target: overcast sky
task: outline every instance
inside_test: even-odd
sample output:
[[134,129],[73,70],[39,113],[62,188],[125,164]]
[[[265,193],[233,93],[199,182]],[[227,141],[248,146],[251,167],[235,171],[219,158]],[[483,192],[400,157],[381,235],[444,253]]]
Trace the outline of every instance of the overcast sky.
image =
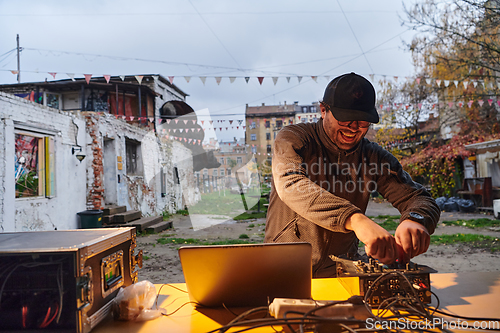
[[[17,69],[16,53],[10,51],[16,48],[16,35],[20,34],[22,82],[53,80],[49,72],[57,73],[55,79],[68,79],[67,73],[74,73],[77,78],[89,73],[95,76],[116,75],[160,74],[166,77],[173,76],[173,83],[189,95],[186,102],[196,110],[207,109],[214,119],[243,119],[246,104],[251,106],[290,103],[308,104],[320,100],[328,81],[336,76],[353,71],[365,76],[375,84],[385,76],[392,80],[395,75],[402,79],[413,74],[410,54],[403,49],[403,41],[410,42],[414,33],[400,24],[404,16],[402,0],[319,0],[315,1],[269,0],[236,1],[214,0],[120,1],[116,0],[56,1],[0,0],[0,84],[17,83],[17,77],[10,72]],[[244,135],[241,130],[224,131],[219,138],[225,139]],[[257,77],[264,77],[261,85]],[[205,84],[199,77],[206,77]],[[221,77],[218,85],[215,77]],[[190,77],[189,84],[184,77]],[[247,84],[244,77],[250,77]]]

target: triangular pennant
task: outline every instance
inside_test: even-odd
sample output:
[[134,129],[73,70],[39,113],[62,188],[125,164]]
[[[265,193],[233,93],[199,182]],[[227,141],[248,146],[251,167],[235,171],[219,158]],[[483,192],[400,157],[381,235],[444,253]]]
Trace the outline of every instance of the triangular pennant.
[[204,120],[201,120],[201,124],[204,125]]
[[444,80],[444,83],[445,87],[448,87],[450,82],[449,80]]
[[300,83],[302,79],[302,76],[298,76],[297,79],[298,77],[298,82]]
[[467,89],[468,85],[468,81],[463,81],[464,88]]
[[68,77],[71,77],[69,78],[73,81],[75,81],[75,74],[73,73],[66,73]]
[[49,74],[55,79],[57,73],[55,72],[50,72],[47,74]]
[[189,83],[191,78],[190,76],[184,76],[185,79],[187,83]]
[[467,104],[470,109],[473,103],[473,100],[470,100]]
[[497,104],[499,105],[500,108],[500,100],[497,100]]
[[176,130],[174,127],[173,132],[176,133],[177,129]]
[[[245,127],[247,126],[242,126],[243,129],[247,128]],[[500,103],[499,102],[499,104],[500,104]]]
[[394,81],[397,82],[398,82],[398,76],[394,76]]
[[135,77],[139,84],[143,84],[142,83],[143,76],[141,75],[136,75]]
[[16,70],[15,70],[11,70],[11,73],[15,75],[16,75],[20,72]]
[[458,80],[454,80],[454,83],[457,88],[458,86],[459,81]]
[[452,102],[448,102],[448,105],[451,109],[453,107],[454,103]]
[[483,100],[478,100],[478,104],[479,104],[481,108],[484,102]]
[[202,128],[197,128],[198,133],[201,129]]
[[460,108],[463,107],[463,102],[458,102],[458,105]]
[[200,77],[200,79],[205,86],[206,77]]
[[431,83],[431,79],[425,79],[426,82],[429,86]]
[[290,81],[290,77],[286,77],[287,83],[291,82]]
[[169,124],[171,120],[172,119],[167,119],[167,124]]
[[[330,76],[325,76],[325,78],[328,82],[330,80]],[[372,80],[373,82],[373,79]]]
[[232,124],[233,120],[229,120],[229,123]]
[[152,76],[155,82],[157,82],[159,80],[159,76],[157,75],[153,75],[155,76]]
[[247,82],[248,84],[250,77],[245,77],[246,84]]
[[174,120],[176,124],[178,123],[179,119],[176,119]]
[[180,133],[182,133],[184,129],[179,129]]
[[236,77],[229,77],[230,83],[233,83],[235,81]]
[[196,124],[196,120],[194,118],[192,121],[193,124]]
[[220,85],[221,79],[223,78],[219,77],[215,77],[215,79],[218,85]]
[[125,79],[125,75],[121,75],[119,76],[122,81],[126,80]]
[[274,85],[276,85],[278,80],[278,77],[272,77],[272,78]]
[[110,79],[111,76],[109,75],[103,75],[104,79],[105,77],[106,83],[109,83]]
[[260,85],[262,85],[262,83],[264,79],[264,77],[257,77]]
[[475,89],[476,88],[478,83],[477,81],[473,81],[473,85]]
[[421,78],[418,77],[416,78],[417,84],[421,84],[420,83]]
[[154,118],[152,117],[150,117],[149,120],[152,124],[154,122]]
[[187,124],[188,120],[183,120],[184,124]]
[[84,74],[85,79],[87,83],[88,85],[92,76],[92,74]]
[[440,79],[436,79],[436,83],[439,88],[441,81]]
[[317,83],[317,76],[311,76],[312,80]]
[[168,77],[170,84],[173,84],[174,78],[174,76],[168,76]]
[[492,99],[488,99],[488,103],[490,107],[491,106],[493,101]]
[[213,124],[213,120],[211,120],[209,122],[211,126]]

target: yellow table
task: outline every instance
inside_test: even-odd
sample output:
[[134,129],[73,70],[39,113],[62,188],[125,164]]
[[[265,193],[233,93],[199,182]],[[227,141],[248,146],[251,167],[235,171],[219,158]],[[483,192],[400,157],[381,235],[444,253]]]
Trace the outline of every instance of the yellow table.
[[[109,318],[99,324],[91,333],[98,333],[114,332],[126,333],[131,332],[135,333],[142,332],[146,333],[165,332],[173,333],[196,332],[206,332],[217,328],[231,321],[235,316],[226,309],[196,309],[189,301],[185,284],[178,284],[166,285],[162,286],[158,302],[159,306],[166,309],[168,313],[176,312],[169,316],[163,316],[154,320],[140,323],[130,322],[119,322]],[[439,296],[441,303],[440,309],[462,316],[499,318],[500,323],[500,272],[489,272],[479,273],[466,272],[462,273],[431,274],[431,289]],[[349,298],[351,294],[338,279],[313,279],[312,286],[312,297],[316,300],[341,300]],[[260,328],[250,332],[276,332],[270,328]],[[155,285],[158,291],[161,285]]]

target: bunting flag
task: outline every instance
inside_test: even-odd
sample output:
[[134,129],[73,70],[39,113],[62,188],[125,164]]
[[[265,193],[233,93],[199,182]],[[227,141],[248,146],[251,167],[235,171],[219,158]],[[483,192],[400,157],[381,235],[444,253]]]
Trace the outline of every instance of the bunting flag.
[[103,76],[105,79],[108,84],[110,80],[110,78],[112,76],[108,75],[103,75]]
[[220,85],[220,83],[222,79],[222,77],[215,77],[215,78],[217,85]]
[[235,81],[236,77],[229,77],[230,83],[233,83]]
[[135,77],[139,84],[141,85],[142,83],[143,76],[141,75],[136,75]]
[[168,76],[168,77],[170,84],[173,84],[174,78],[174,76]]
[[248,84],[250,77],[245,77],[245,80],[247,84]]
[[75,74],[73,73],[66,73],[69,78],[73,81],[75,81]]
[[290,81],[290,77],[286,77],[287,83],[291,82]]
[[272,77],[272,78],[274,85],[276,85],[278,80],[278,77]]
[[317,83],[317,76],[311,76],[312,80]]
[[302,76],[297,76],[298,82],[300,83],[302,79]]
[[191,78],[190,76],[184,76],[184,80],[185,79],[187,83],[189,83]]
[[15,70],[11,70],[11,73],[15,75],[19,74],[19,71]]
[[56,74],[58,73],[55,72],[49,72],[50,75],[55,79],[56,78]]
[[257,77],[258,80],[260,85],[262,85],[262,83],[264,79],[264,77]]
[[88,85],[92,76],[92,74],[84,74],[85,79],[87,83]]
[[122,81],[126,80],[125,79],[125,75],[121,75],[119,76]]
[[201,82],[202,80],[203,85],[205,85],[206,77],[200,77]]
[[421,78],[418,77],[416,78],[417,84],[421,84],[420,83]]

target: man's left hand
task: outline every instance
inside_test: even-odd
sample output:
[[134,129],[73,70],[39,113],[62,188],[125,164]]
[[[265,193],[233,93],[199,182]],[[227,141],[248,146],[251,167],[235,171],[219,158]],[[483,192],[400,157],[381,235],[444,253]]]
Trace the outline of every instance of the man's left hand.
[[396,243],[401,247],[405,254],[406,259],[408,260],[422,253],[426,252],[429,246],[430,242],[430,236],[428,231],[426,227],[419,223],[411,220],[403,220],[396,229],[395,236]]

